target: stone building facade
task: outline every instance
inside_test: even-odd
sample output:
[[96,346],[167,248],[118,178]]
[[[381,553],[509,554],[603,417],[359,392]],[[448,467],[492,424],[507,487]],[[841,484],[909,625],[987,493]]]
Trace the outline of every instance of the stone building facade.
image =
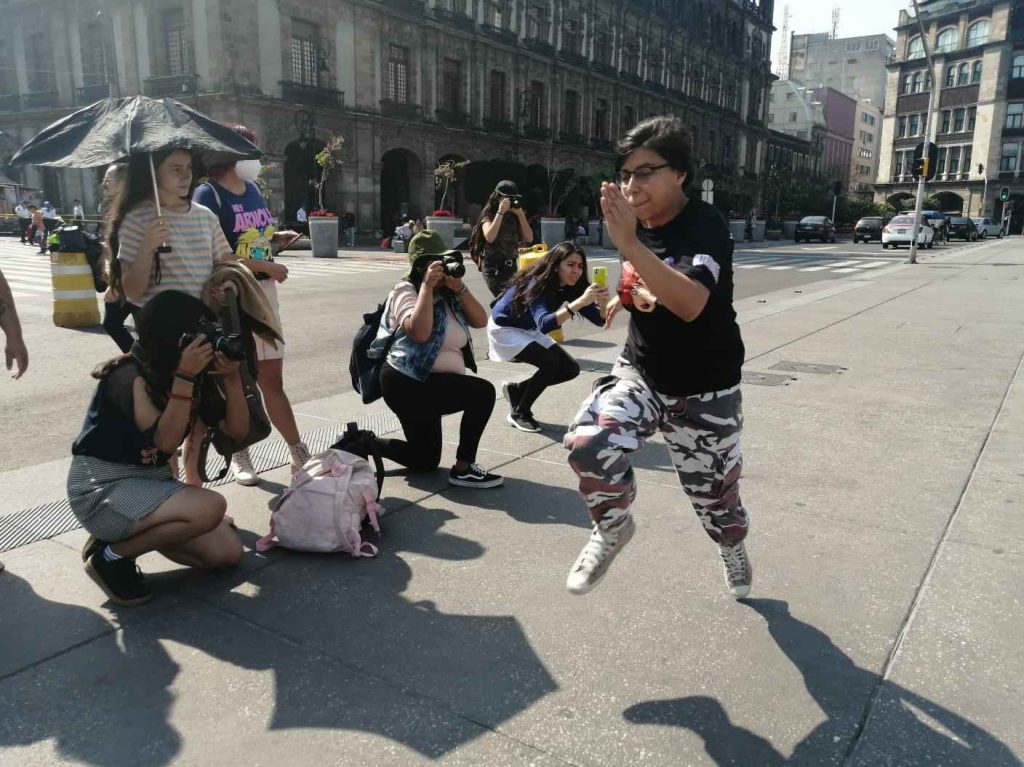
[[[519,176],[531,187],[560,170],[595,179],[611,172],[613,139],[638,120],[651,114],[678,113],[694,131],[698,163],[724,195],[756,201],[765,148],[772,0],[323,0],[52,0],[47,3],[2,0],[6,22],[30,34],[16,35],[0,56],[0,164],[37,130],[74,108],[107,95],[173,96],[220,120],[244,123],[256,132],[265,152],[272,206],[290,221],[298,205],[310,206],[314,155],[330,134],[345,137],[345,163],[328,184],[326,205],[336,211],[352,211],[365,234],[389,229],[398,215],[428,215],[438,202],[433,170],[442,159],[464,160]],[[39,187],[65,207],[77,196],[94,209],[97,173],[10,168],[26,186]],[[471,164],[456,183],[455,214],[473,217],[481,201]],[[541,194],[534,208],[552,203]]]
[[[928,183],[928,195],[938,198],[942,211],[977,216],[1000,216],[1003,205],[998,199],[999,187],[1008,186],[1016,202],[1014,232],[1020,229],[1020,217],[1024,210],[1024,153],[1024,4],[1017,0],[932,0],[918,4],[933,55],[934,70],[930,72],[916,19],[905,11],[900,11],[895,57],[890,60],[876,200],[898,205],[917,193],[911,170],[914,148],[927,137],[938,144],[939,156],[935,180]],[[930,103],[933,118],[926,133],[925,118]]]

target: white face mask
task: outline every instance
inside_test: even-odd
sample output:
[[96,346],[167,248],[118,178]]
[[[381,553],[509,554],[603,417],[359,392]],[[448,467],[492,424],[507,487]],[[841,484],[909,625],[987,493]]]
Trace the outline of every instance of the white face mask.
[[255,182],[257,180],[262,167],[260,159],[249,159],[235,162],[235,169],[239,176],[244,179]]

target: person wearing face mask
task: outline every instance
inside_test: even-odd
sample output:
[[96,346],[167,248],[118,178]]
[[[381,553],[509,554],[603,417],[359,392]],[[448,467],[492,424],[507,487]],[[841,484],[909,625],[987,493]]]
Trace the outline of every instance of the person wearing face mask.
[[[274,261],[276,252],[299,236],[294,231],[275,231],[274,219],[256,183],[260,170],[260,160],[245,160],[208,168],[209,181],[197,187],[193,200],[211,209],[218,216],[224,235],[235,254],[255,275],[272,306],[278,311],[277,283],[283,283],[288,277],[288,267]],[[310,458],[308,448],[301,440],[292,407],[283,387],[283,344],[274,347],[254,335],[257,360],[257,383],[262,393],[267,413],[272,423],[288,444],[292,471],[296,471]],[[258,481],[247,449],[233,456],[232,467],[235,480],[244,485],[255,485]],[[256,136],[246,126],[236,125],[234,130],[252,143],[256,143]]]

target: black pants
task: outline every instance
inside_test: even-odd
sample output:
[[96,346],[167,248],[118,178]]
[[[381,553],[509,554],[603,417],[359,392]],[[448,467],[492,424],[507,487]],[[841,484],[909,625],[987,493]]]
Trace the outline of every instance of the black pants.
[[119,302],[104,302],[103,328],[125,354],[129,352],[134,340],[131,334],[124,326],[125,321],[133,312],[133,305],[124,300]]
[[406,440],[380,439],[381,455],[415,472],[431,471],[439,467],[442,450],[442,416],[463,411],[457,460],[475,463],[481,437],[493,410],[496,396],[494,387],[489,381],[475,376],[447,373],[432,373],[422,382],[397,371],[388,364],[384,364],[380,379],[383,397],[387,405],[399,417]]
[[483,261],[482,273],[486,284],[492,295],[496,297],[502,294],[508,282],[516,273],[517,269],[517,259],[510,259],[503,261]]
[[532,405],[547,387],[572,380],[580,374],[580,368],[577,362],[557,344],[547,348],[533,341],[515,357],[515,361],[529,364],[537,368],[537,372],[529,379],[511,387],[516,412],[525,415],[532,415]]

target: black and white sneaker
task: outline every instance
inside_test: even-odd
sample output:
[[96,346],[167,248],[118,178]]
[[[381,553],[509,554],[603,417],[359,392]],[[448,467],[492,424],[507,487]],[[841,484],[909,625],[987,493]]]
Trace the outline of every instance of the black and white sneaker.
[[472,464],[467,469],[460,471],[453,467],[450,472],[449,479],[449,484],[455,486],[481,488],[492,488],[502,486],[504,481],[502,476],[490,473],[477,464]]
[[540,426],[531,414],[524,414],[513,412],[508,415],[506,420],[515,428],[524,432],[536,433],[542,431]]
[[88,561],[95,551],[105,546],[106,542],[97,539],[90,534],[82,549],[81,556],[83,563]]
[[94,550],[85,564],[85,570],[90,577],[104,592],[112,603],[124,606],[131,606],[144,604],[152,598],[152,593],[134,559],[125,557],[112,561],[105,560],[104,553],[106,545]]
[[510,415],[516,413],[516,407],[518,399],[518,395],[516,390],[517,385],[514,381],[502,381],[501,387],[503,396],[508,406]]

